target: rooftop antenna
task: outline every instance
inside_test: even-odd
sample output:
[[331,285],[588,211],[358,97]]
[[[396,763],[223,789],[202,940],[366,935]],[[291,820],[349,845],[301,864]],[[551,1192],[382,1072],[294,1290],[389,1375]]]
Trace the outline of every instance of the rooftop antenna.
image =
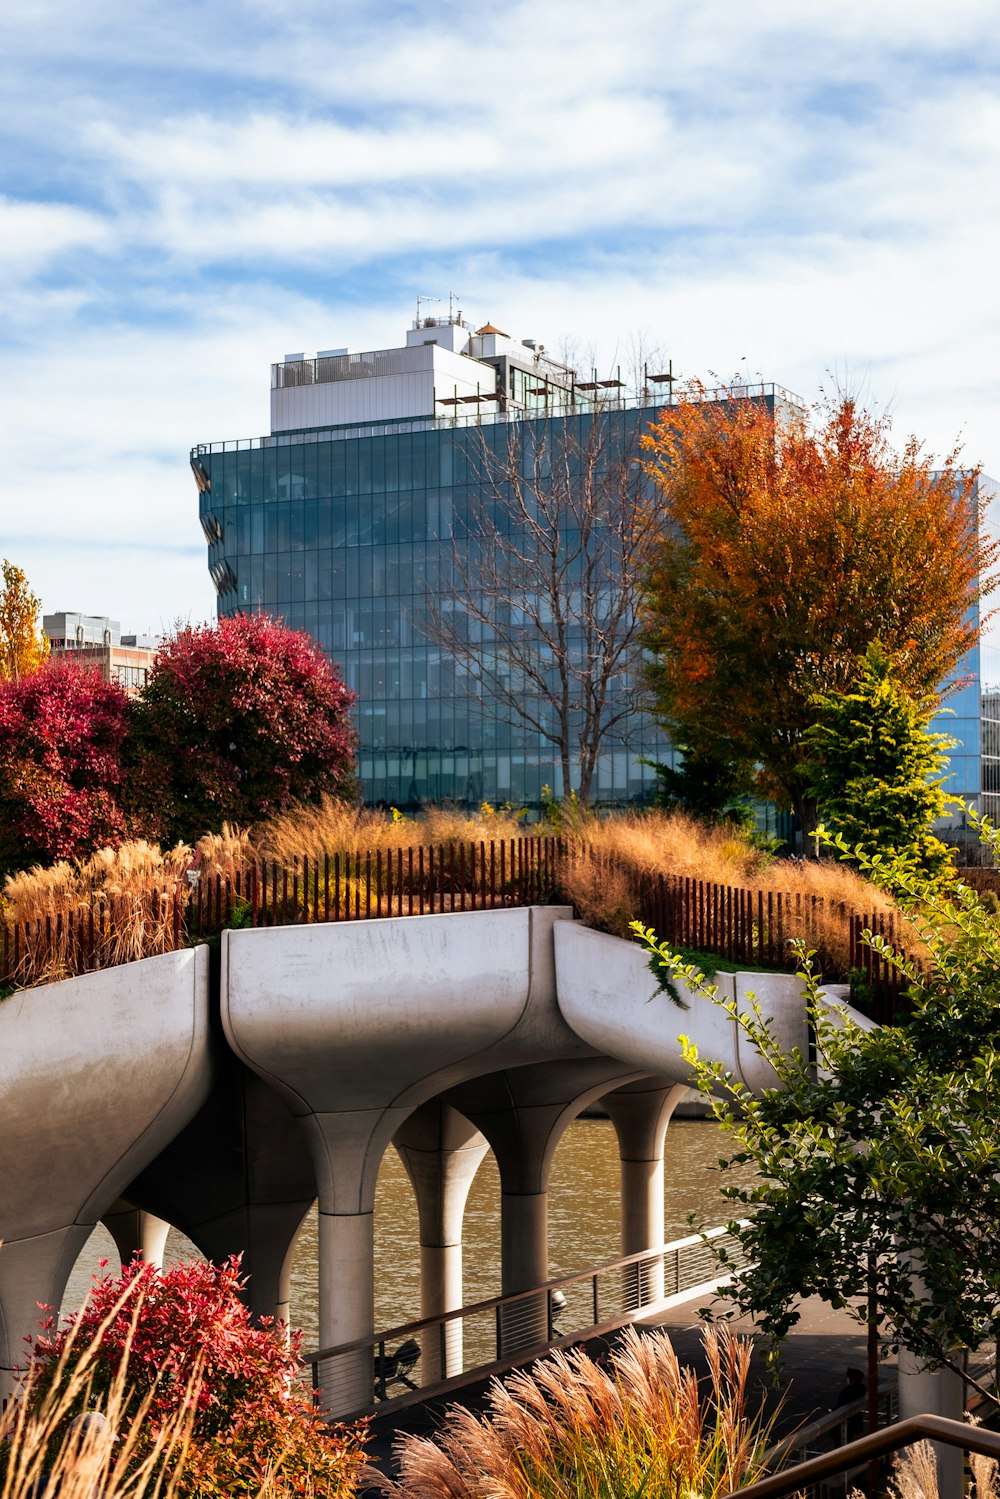
[[[449,294],[449,323],[455,323],[455,306],[461,295],[452,291]],[[459,312],[459,317],[462,315]]]
[[421,327],[421,308],[422,304],[440,302],[441,298],[425,295],[418,295],[416,299],[416,304],[417,308],[416,315],[416,327]]

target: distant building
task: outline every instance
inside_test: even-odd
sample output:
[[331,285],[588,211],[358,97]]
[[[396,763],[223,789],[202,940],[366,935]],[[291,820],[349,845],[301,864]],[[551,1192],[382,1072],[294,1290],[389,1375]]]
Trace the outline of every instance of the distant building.
[[97,667],[106,681],[117,680],[130,696],[135,696],[145,684],[149,670],[155,658],[158,642],[155,637],[136,634],[122,635],[120,622],[105,616],[92,616],[79,613],[61,612],[43,616],[43,631],[49,642],[53,659],[69,661],[82,666]]
[[[1000,622],[994,601],[988,599],[985,612],[973,611],[979,632],[976,643],[944,688],[944,707],[930,725],[933,731],[958,741],[949,754],[949,764],[943,779],[946,792],[973,806],[995,825],[1000,825]],[[977,482],[981,539],[988,543],[1000,540],[1000,483],[984,475]],[[935,829],[941,837],[957,846],[974,862],[981,854],[978,837],[969,830],[965,812],[951,808]]]
[[[402,347],[352,353],[343,348],[290,354],[271,368],[271,434],[195,446],[191,458],[220,616],[262,610],[314,635],[358,694],[359,770],[365,798],[404,807],[429,800],[538,802],[543,784],[563,792],[556,753],[550,741],[509,714],[493,712],[476,685],[419,626],[426,595],[446,568],[454,533],[483,484],[483,455],[505,453],[509,432],[519,424],[541,436],[570,425],[581,435],[597,414],[627,434],[655,420],[672,397],[673,371],[643,370],[630,397],[620,378],[603,379],[554,359],[535,339],[515,339],[489,323],[476,329],[458,316],[417,318]],[[984,618],[977,645],[956,676],[956,688],[935,728],[956,739],[946,789],[1000,821],[1000,629]],[[594,801],[605,804],[642,803],[652,795],[656,775],[644,760],[671,760],[670,744],[648,713],[637,712],[609,744],[598,765]],[[778,416],[801,403],[778,384],[729,388],[722,397],[761,400]],[[990,536],[1000,534],[1000,487],[985,478],[980,481],[983,526]],[[961,812],[947,818],[941,834],[958,843],[968,842]],[[761,807],[761,821],[789,837],[789,820]]]
[[[490,458],[502,459],[515,429],[558,442],[566,430],[581,443],[597,419],[611,429],[610,451],[622,452],[671,399],[672,370],[641,371],[635,395],[627,394],[622,380],[570,368],[533,339],[515,339],[489,323],[473,328],[461,315],[417,319],[402,347],[353,353],[342,349],[290,354],[271,369],[271,435],[194,447],[191,458],[220,616],[262,610],[314,635],[358,694],[359,770],[365,799],[406,807],[429,801],[538,803],[546,784],[558,797],[564,792],[557,750],[542,729],[495,708],[477,680],[420,627],[428,596],[447,572],[454,544],[479,497],[488,496]],[[607,737],[597,768],[592,798],[605,805],[643,803],[654,793],[655,773],[644,761],[670,758],[670,744],[648,713],[638,711]],[[765,384],[740,393],[780,410],[789,397],[778,387]],[[555,710],[524,689],[537,724],[546,724]]]

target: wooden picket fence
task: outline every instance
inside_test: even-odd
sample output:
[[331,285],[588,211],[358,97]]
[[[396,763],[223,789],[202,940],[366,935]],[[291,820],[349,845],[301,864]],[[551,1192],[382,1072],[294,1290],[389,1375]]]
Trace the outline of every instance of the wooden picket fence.
[[[259,859],[227,877],[202,875],[174,886],[127,897],[99,893],[75,907],[49,913],[31,922],[0,921],[0,988],[17,988],[109,967],[212,938],[228,927],[268,927],[500,909],[566,901],[563,884],[567,861],[583,858],[612,869],[613,859],[553,835],[336,854],[284,863]],[[842,979],[853,973],[859,1001],[875,1020],[890,1021],[904,1005],[899,979],[890,966],[861,940],[864,929],[879,931],[894,946],[898,935],[894,920],[849,911],[844,904],[798,894],[728,886],[667,874],[650,877],[630,873],[637,892],[635,915],[672,946],[713,954],[734,964],[788,971],[795,967],[789,939],[800,936],[814,950],[825,976]]]
[[793,892],[726,886],[689,877],[663,874],[641,880],[637,917],[673,947],[712,954],[728,962],[755,968],[792,971],[795,960],[788,943],[797,937],[816,953],[816,968],[830,980],[851,981],[855,1002],[878,1023],[889,1023],[905,1010],[904,982],[889,962],[865,943],[862,934],[867,930],[883,937],[893,947],[901,947],[902,929],[893,914],[852,912],[845,903]]

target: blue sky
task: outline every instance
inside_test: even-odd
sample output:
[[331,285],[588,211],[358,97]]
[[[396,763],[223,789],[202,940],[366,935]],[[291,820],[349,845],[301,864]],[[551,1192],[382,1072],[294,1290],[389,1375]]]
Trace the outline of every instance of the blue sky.
[[968,458],[1000,477],[997,248],[1000,225],[1000,36],[994,4],[919,0],[625,0],[514,0],[503,7],[267,0],[247,4],[36,0],[0,13],[0,551],[25,567],[46,608],[109,613],[140,631],[210,616],[214,606],[186,455],[193,442],[265,432],[270,362],[292,349],[389,347],[402,342],[419,294],[458,294],[466,315],[603,365],[627,364],[637,348],[656,350],[686,376],[762,374],[810,398],[837,379],[892,410],[899,441],[913,430],[939,453],[961,438]]

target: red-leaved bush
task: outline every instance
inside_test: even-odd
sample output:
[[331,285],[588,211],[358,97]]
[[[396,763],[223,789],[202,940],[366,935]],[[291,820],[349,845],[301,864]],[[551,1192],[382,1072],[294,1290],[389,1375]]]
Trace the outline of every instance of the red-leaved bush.
[[32,1348],[38,1378],[29,1386],[32,1403],[42,1404],[54,1379],[66,1376],[58,1361],[69,1336],[75,1347],[85,1346],[104,1328],[88,1388],[80,1401],[101,1409],[125,1360],[126,1406],[119,1425],[150,1395],[133,1459],[137,1467],[156,1441],[157,1429],[172,1422],[185,1399],[196,1404],[190,1439],[175,1457],[170,1491],[180,1496],[256,1496],[263,1488],[276,1495],[312,1495],[324,1499],[344,1499],[354,1493],[363,1458],[363,1428],[328,1428],[313,1409],[308,1390],[295,1382],[299,1334],[286,1343],[282,1328],[268,1322],[255,1326],[240,1295],[239,1261],[235,1256],[220,1266],[198,1262],[160,1271],[137,1257],[116,1276],[99,1277],[84,1309],[57,1327],[51,1318]]
[[264,614],[240,615],[209,625],[185,628],[161,647],[146,686],[136,704],[131,756],[136,799],[155,820],[161,839],[192,841],[227,822],[247,824],[284,810],[295,801],[316,801],[325,793],[339,797],[354,791],[356,737],[349,715],[355,697],[310,635],[292,630]]
[[129,702],[118,683],[103,681],[98,671],[49,662],[32,674],[13,680],[0,681],[0,873],[61,859],[85,856],[101,845],[117,846],[126,834],[126,817],[122,802],[123,773],[122,752],[129,726]]

